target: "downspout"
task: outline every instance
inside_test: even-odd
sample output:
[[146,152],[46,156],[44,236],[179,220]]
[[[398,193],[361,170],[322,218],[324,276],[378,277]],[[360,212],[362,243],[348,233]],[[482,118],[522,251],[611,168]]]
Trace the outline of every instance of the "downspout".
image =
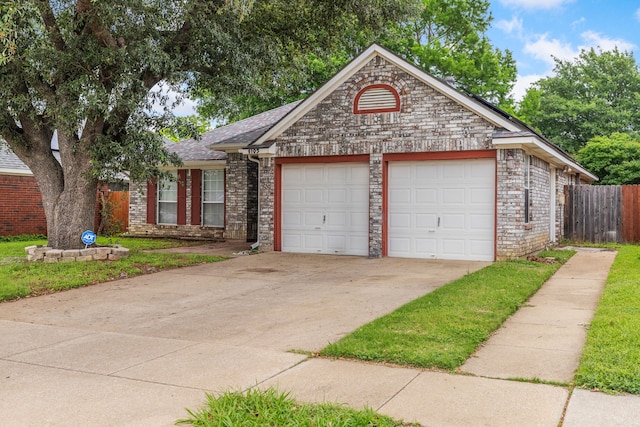
[[261,205],[260,200],[260,162],[258,158],[252,155],[248,155],[248,160],[252,162],[257,164],[257,201],[258,205],[257,210],[257,241],[251,245],[251,250],[255,250],[259,247],[260,243],[260,234],[259,230],[260,220],[260,210]]

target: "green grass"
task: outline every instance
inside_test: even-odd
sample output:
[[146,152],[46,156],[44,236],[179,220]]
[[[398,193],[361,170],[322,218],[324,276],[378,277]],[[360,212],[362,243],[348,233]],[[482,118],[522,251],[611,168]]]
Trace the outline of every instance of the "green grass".
[[286,393],[281,393],[272,388],[264,390],[250,390],[245,393],[237,392],[228,392],[216,397],[208,394],[206,407],[197,411],[187,410],[190,418],[177,421],[177,423],[201,427],[226,427],[230,426],[257,427],[271,426],[288,427],[322,427],[326,426],[383,427],[409,426],[377,413],[370,409],[354,410],[342,405],[332,404],[302,404],[295,401]]
[[103,245],[110,244],[119,244],[130,249],[130,257],[115,261],[101,261],[62,263],[27,263],[24,248],[31,245],[46,245],[46,240],[0,242],[0,301],[44,294],[113,280],[126,277],[130,277],[162,270],[223,260],[223,257],[187,254],[144,252],[148,249],[161,249],[192,244],[188,242],[162,239],[113,238],[113,239],[99,238],[98,243]]
[[557,262],[549,263],[521,260],[497,262],[483,269],[465,276],[405,305],[393,312],[359,328],[351,334],[323,349],[320,354],[324,356],[349,358],[427,368],[453,370],[463,364],[476,348],[529,298],[561,265],[573,255],[574,251],[547,251],[539,257],[555,257]]
[[640,394],[640,246],[625,245],[620,248],[610,271],[604,292],[591,324],[575,380],[576,386],[610,392],[624,392]]

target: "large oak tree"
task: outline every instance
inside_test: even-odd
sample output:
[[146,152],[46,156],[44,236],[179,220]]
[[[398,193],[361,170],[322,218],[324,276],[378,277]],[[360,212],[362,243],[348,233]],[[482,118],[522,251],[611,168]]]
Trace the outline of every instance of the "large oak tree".
[[[402,14],[412,2],[400,0],[3,0],[0,6],[0,135],[34,174],[43,197],[50,246],[62,249],[81,247],[80,234],[93,226],[96,184],[125,172],[133,180],[144,180],[159,173],[162,165],[179,163],[163,147],[163,140],[152,130],[167,128],[173,118],[171,97],[155,88],[162,82],[180,93],[195,87],[206,88],[219,100],[250,94],[257,88],[253,77],[276,73],[288,54],[304,51],[306,46],[332,48],[343,35],[343,29],[354,24],[373,30]],[[56,132],[60,161],[52,153],[50,144]]]

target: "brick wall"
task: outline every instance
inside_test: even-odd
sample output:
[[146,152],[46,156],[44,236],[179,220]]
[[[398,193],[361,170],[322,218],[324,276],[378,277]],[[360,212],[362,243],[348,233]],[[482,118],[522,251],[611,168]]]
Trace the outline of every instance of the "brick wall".
[[199,225],[191,225],[191,218],[192,190],[190,176],[186,181],[186,225],[165,225],[151,224],[147,223],[147,187],[146,183],[130,183],[129,226],[129,234],[137,236],[158,237],[188,238],[201,239],[213,239],[211,240],[223,239],[223,235],[224,229],[217,227],[203,227]]
[[[382,195],[382,171],[383,155],[389,153],[484,150],[493,148],[491,136],[494,129],[493,125],[406,73],[381,58],[375,58],[277,138],[277,156],[283,157],[331,156],[336,155],[369,155],[370,169],[370,201],[369,252],[371,257],[380,257],[382,253],[382,228],[383,218]],[[364,88],[373,84],[385,84],[395,88],[401,99],[399,112],[364,114],[353,114],[353,104],[356,94]],[[262,159],[260,240],[262,249],[273,248],[274,200],[274,176],[273,159]]]
[[46,235],[46,220],[44,210],[42,204],[42,198],[35,178],[28,176],[22,176],[0,175],[0,235],[5,236],[25,234],[41,234]]
[[226,192],[226,213],[225,236],[227,239],[251,241],[257,239],[257,217],[258,213],[257,200],[257,164],[248,160],[247,157],[239,153],[229,153],[227,159]]

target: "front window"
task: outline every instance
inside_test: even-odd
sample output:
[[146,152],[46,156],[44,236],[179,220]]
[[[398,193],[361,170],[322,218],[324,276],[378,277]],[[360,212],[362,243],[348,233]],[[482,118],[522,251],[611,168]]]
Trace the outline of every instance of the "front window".
[[224,170],[204,170],[202,176],[203,181],[202,188],[202,217],[204,226],[224,227]]
[[178,190],[177,175],[175,171],[170,174],[174,177],[171,180],[166,178],[160,180],[158,187],[157,204],[158,202],[158,216],[157,220],[158,224],[177,224],[177,196]]

